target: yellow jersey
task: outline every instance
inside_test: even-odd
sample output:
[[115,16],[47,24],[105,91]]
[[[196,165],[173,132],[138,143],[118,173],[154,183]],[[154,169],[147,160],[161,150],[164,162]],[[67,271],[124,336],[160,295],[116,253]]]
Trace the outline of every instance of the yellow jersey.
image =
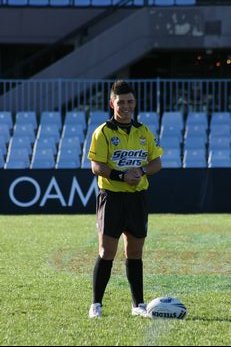
[[[146,125],[137,122],[132,120],[132,124],[129,134],[124,130],[116,125],[112,119],[97,127],[93,133],[90,147],[88,155],[88,159],[107,164],[112,169],[123,171],[134,168],[148,165],[148,162],[155,159],[163,155],[163,149],[159,147],[153,134]],[[116,192],[132,192],[144,190],[148,189],[149,183],[146,175],[143,175],[138,185],[132,186],[125,182],[115,181],[98,175],[98,185],[100,189],[105,189]]]

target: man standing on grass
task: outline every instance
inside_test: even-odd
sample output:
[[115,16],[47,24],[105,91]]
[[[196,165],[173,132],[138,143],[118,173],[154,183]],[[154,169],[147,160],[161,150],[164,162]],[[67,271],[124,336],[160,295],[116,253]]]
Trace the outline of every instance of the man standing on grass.
[[120,236],[123,234],[126,263],[126,272],[132,295],[132,315],[146,316],[146,307],[143,296],[143,272],[142,253],[147,230],[148,217],[146,195],[149,184],[147,176],[157,173],[161,168],[161,162],[160,158],[163,152],[161,148],[157,145],[154,136],[147,126],[133,120],[136,103],[135,93],[131,86],[124,81],[119,80],[114,83],[111,89],[110,100],[110,106],[114,114],[111,120],[101,125],[94,131],[88,157],[91,161],[92,171],[98,177],[99,193],[96,204],[99,252],[93,272],[93,300],[89,312],[89,318],[102,317],[102,303],[105,290],[111,275],[111,270],[116,253]]

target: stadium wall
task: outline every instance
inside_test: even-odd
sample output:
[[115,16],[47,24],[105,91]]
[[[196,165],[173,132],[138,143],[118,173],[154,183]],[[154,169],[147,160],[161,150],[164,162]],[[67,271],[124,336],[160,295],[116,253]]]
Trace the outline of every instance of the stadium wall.
[[[91,170],[87,169],[71,170],[61,170],[0,170],[0,214],[87,214],[95,213],[95,200],[98,190],[96,177],[92,175]],[[162,169],[158,174],[150,178],[150,188],[148,192],[149,212],[152,213],[231,213],[231,208],[230,200],[231,192],[230,177],[231,173],[231,169]]]

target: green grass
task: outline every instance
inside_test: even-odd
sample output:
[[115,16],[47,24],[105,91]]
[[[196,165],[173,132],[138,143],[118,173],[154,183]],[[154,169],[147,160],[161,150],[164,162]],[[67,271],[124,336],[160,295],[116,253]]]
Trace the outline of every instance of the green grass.
[[115,260],[111,279],[105,294],[103,316],[101,320],[88,320],[88,311],[91,300],[91,288],[92,270],[97,253],[97,239],[94,215],[66,216],[0,216],[0,245],[0,345],[5,346],[58,346],[97,346],[102,345],[139,346],[230,346],[231,342],[231,215],[226,214],[182,215],[149,215],[149,231],[144,250],[144,274],[145,298],[147,302],[158,296],[170,295],[179,298],[188,308],[188,317],[184,320],[154,320],[131,316],[131,299],[125,272],[122,240]]

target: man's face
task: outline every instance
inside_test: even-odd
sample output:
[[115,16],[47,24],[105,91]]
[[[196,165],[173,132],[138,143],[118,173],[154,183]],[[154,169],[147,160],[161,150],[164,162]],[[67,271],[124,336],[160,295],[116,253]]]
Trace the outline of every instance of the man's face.
[[132,93],[127,93],[129,94],[125,94],[117,95],[110,100],[110,106],[114,111],[114,118],[119,122],[124,123],[128,123],[132,120],[131,119],[133,116],[136,104],[136,101]]

